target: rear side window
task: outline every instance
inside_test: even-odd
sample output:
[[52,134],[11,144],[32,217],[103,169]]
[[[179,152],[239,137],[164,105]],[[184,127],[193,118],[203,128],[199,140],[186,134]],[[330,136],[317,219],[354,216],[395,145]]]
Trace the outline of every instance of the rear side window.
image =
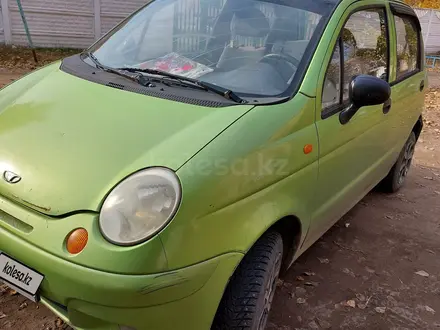
[[401,79],[410,74],[419,71],[420,53],[419,31],[416,24],[412,18],[404,16],[395,16],[395,20],[397,43],[397,80]]
[[384,9],[369,9],[359,11],[352,14],[346,23],[340,34],[333,56],[328,67],[323,89],[323,113],[327,112],[328,108],[334,109],[334,105],[340,105],[348,101],[349,95],[349,84],[355,76],[363,74],[378,77],[384,80],[388,81],[389,64],[389,46],[386,14]]

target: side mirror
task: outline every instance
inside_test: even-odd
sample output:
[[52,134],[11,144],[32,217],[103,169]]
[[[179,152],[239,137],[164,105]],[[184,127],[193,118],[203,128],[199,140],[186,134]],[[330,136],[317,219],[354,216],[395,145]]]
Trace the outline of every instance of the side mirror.
[[384,103],[390,99],[391,93],[391,87],[387,82],[377,77],[366,75],[359,75],[354,78],[350,84],[349,89],[349,96],[351,103],[351,105],[340,113],[340,123],[344,125],[349,122],[356,113],[361,107],[368,106],[379,105]]

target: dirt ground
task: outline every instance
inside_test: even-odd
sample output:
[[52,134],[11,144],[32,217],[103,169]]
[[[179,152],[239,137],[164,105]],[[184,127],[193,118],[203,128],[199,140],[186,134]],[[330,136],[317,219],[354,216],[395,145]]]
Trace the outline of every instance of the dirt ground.
[[[430,73],[431,89],[426,98],[425,128],[417,148],[416,160],[406,185],[398,195],[388,195],[372,192],[342,219],[299,259],[293,267],[279,282],[268,329],[277,329],[440,329],[440,133],[440,73]],[[63,329],[69,328],[43,307],[29,302],[4,286],[0,286],[0,329],[40,330]],[[2,51],[0,47],[0,86],[8,83],[34,67],[33,63],[18,50],[14,56],[1,56]],[[38,53],[44,63],[67,54],[55,52]]]

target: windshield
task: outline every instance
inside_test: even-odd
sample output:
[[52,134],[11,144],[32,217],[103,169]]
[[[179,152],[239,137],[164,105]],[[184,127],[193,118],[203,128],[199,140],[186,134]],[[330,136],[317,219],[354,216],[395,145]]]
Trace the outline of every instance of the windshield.
[[144,7],[112,31],[89,50],[101,64],[111,68],[125,68],[154,69],[211,83],[228,89],[237,93],[263,96],[274,96],[282,94],[289,88],[303,60],[304,54],[322,19],[328,15],[335,3],[327,0],[307,1],[293,0],[289,1],[231,0],[156,0]]

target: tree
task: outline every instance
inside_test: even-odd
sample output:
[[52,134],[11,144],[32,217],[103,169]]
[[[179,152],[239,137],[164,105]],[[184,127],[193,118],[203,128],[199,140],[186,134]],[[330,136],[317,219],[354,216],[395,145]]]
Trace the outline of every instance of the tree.
[[440,2],[437,0],[405,0],[406,3],[414,7],[425,8],[427,8],[440,9]]

